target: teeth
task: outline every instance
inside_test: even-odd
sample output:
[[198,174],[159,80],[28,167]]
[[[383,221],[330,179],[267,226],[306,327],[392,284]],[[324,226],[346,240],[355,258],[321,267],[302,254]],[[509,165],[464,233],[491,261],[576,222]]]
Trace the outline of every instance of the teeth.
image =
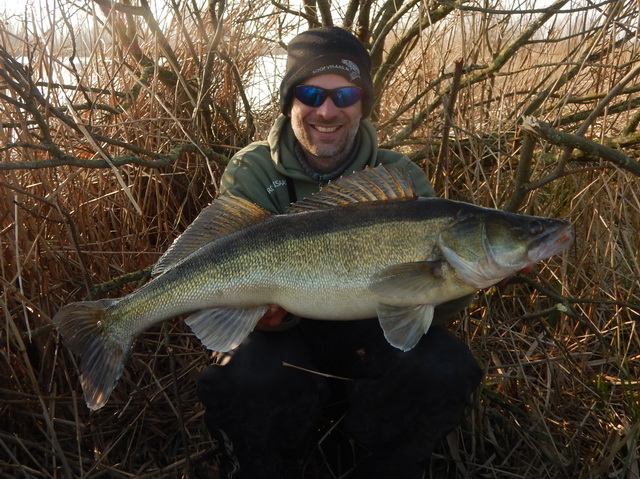
[[335,131],[339,128],[337,127],[331,127],[315,126],[316,129],[321,132],[326,133],[330,133]]

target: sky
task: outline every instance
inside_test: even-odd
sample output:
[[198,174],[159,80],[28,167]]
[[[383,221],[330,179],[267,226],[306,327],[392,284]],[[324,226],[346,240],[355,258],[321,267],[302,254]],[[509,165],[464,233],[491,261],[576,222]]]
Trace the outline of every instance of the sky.
[[24,12],[26,7],[32,8],[35,3],[41,0],[5,0],[0,2],[0,11],[10,15]]
[[[26,7],[32,8],[35,5],[39,5],[41,1],[50,4],[55,2],[56,0],[0,0],[0,13],[5,12],[8,14],[24,13]],[[547,5],[553,2],[555,0],[533,0],[533,2],[538,8],[542,8]],[[70,0],[57,0],[66,3],[70,3]],[[151,4],[155,0],[151,0]]]

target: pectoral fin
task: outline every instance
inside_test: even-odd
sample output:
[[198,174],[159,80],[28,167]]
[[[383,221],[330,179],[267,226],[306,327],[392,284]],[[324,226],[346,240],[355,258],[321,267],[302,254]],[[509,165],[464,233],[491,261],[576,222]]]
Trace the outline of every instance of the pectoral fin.
[[375,275],[369,287],[371,291],[383,297],[392,298],[412,298],[423,294],[430,289],[438,286],[443,282],[441,271],[442,261],[422,261],[395,265],[387,268]]
[[220,352],[226,352],[238,346],[255,327],[259,320],[267,310],[267,305],[248,309],[217,308],[200,311],[189,316],[185,321],[200,340],[208,349]]
[[427,304],[412,306],[396,306],[380,303],[377,308],[378,317],[386,339],[393,346],[404,351],[410,350],[417,344],[420,339],[428,330],[433,320],[434,306]]

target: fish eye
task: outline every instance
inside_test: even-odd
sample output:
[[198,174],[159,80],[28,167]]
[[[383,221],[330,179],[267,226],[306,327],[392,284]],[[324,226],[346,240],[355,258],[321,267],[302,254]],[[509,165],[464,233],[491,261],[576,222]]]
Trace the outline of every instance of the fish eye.
[[531,235],[538,235],[544,232],[545,229],[543,224],[539,221],[533,221],[529,222],[529,231]]

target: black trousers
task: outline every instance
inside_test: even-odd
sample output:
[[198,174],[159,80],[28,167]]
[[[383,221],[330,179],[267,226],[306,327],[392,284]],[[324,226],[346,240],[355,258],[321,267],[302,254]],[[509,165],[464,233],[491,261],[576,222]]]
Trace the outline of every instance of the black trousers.
[[[217,438],[222,430],[232,443],[240,468],[234,478],[271,479],[302,476],[291,472],[318,429],[318,423],[329,401],[342,401],[345,411],[339,426],[359,447],[349,477],[400,479],[421,478],[434,445],[456,426],[481,378],[482,372],[465,344],[441,326],[433,326],[413,350],[403,352],[389,345],[385,339],[377,319],[356,321],[318,321],[302,319],[294,328],[281,332],[253,332],[236,351],[226,366],[213,365],[204,370],[200,378],[198,392],[206,408],[207,426]],[[306,370],[339,377],[344,379],[326,377]]]

